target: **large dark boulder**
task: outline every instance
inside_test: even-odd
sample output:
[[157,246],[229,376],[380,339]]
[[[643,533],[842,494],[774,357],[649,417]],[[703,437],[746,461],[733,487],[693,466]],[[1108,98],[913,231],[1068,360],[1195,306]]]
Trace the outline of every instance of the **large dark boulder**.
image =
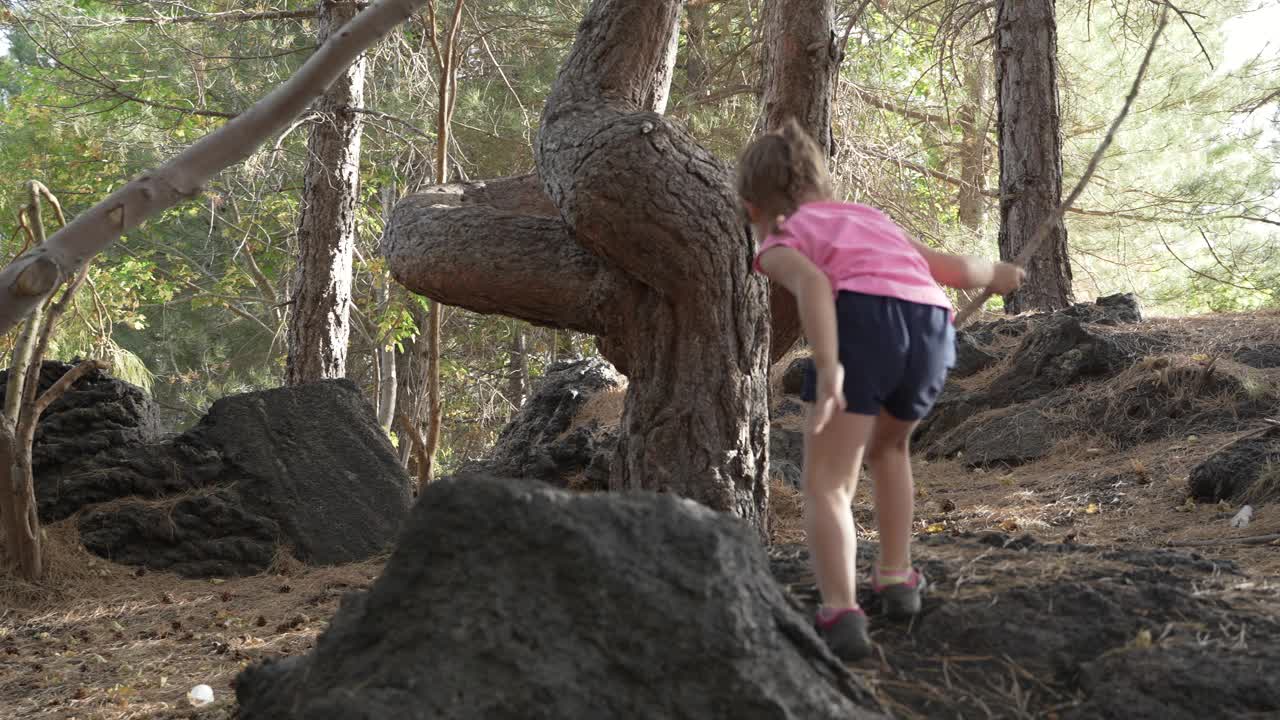
[[787,395],[800,395],[803,389],[806,373],[812,371],[813,361],[811,357],[805,356],[792,360],[783,373],[781,379],[781,391]]
[[1071,315],[1056,315],[1032,326],[1014,353],[1011,365],[992,382],[984,401],[994,408],[1043,397],[1077,382],[1114,375],[1129,366],[1131,357],[1116,341],[1087,327]]
[[349,595],[311,654],[249,668],[235,682],[242,720],[508,719],[567,718],[790,718],[810,720],[881,717],[870,693],[831,656],[771,576],[767,558],[749,528],[732,518],[666,494],[576,494],[526,481],[470,476],[439,481],[425,491],[386,570],[367,594]]
[[1280,498],[1280,425],[1245,437],[1217,451],[1194,468],[1189,477],[1190,495],[1202,501],[1241,500],[1259,503]]
[[535,479],[561,487],[573,487],[577,489],[607,489],[612,460],[617,440],[616,430],[596,420],[575,426],[575,421],[585,406],[600,393],[614,391],[623,386],[624,379],[608,362],[598,358],[558,362],[549,368],[525,403],[503,430],[491,451],[485,458],[468,465],[468,471]]
[[1137,324],[1143,321],[1140,303],[1133,293],[1119,293],[1097,298],[1096,303],[1078,303],[1063,312],[1087,322],[1105,325]]
[[269,517],[247,510],[238,494],[232,488],[188,493],[161,501],[130,498],[88,509],[78,523],[82,541],[88,549],[117,563],[170,570],[194,577],[245,575],[269,568],[284,535],[279,524]]
[[961,330],[956,333],[956,363],[950,373],[950,377],[961,378],[972,376],[998,362],[999,357],[980,346],[973,333]]
[[86,548],[114,561],[195,576],[252,574],[266,569],[281,549],[310,564],[332,564],[366,559],[388,549],[411,505],[411,482],[355,384],[338,380],[222,398],[189,432],[162,440],[156,435],[153,406],[138,389],[105,376],[92,375],[76,386],[41,424],[42,460],[36,466],[37,497],[44,520],[57,520],[79,513],[78,526]]
[[[118,497],[118,493],[105,489],[117,484],[112,479],[102,480],[98,475],[127,460],[134,448],[158,441],[161,435],[157,407],[142,389],[95,369],[82,377],[43,413],[35,434],[32,450],[32,465],[37,487],[38,508],[43,521],[61,520],[87,504]],[[75,362],[45,361],[40,372],[39,392],[43,392],[74,367]],[[178,490],[186,484],[159,474],[147,479],[144,487],[134,488],[138,494],[161,494],[165,489]],[[0,370],[0,404],[5,396],[8,373]]]
[[1056,441],[1054,422],[1043,410],[1044,402],[1038,401],[983,413],[962,424],[928,447],[927,455],[932,458],[962,456],[965,464],[971,467],[998,465],[1013,466],[1033,461],[1049,455]]
[[800,488],[803,463],[804,435],[801,431],[790,430],[779,427],[770,427],[770,441],[769,460],[771,472],[782,479],[788,484]]
[[1257,369],[1265,369],[1280,368],[1280,344],[1259,344],[1238,349],[1232,356],[1235,361],[1247,366]]

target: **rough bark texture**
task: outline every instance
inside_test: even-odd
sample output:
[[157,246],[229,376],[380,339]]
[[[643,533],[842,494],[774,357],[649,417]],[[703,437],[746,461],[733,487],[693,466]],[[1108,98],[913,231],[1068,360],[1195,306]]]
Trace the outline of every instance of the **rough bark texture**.
[[958,113],[958,119],[962,134],[959,163],[961,184],[957,195],[958,217],[961,224],[976,235],[981,232],[987,211],[986,182],[987,133],[989,126],[989,57],[979,56],[970,59],[966,65],[964,78],[966,98]]
[[[835,147],[831,124],[832,102],[840,56],[833,27],[834,4],[832,0],[777,0],[764,5],[762,59],[763,67],[761,124],[757,132],[772,131],[793,116],[817,142],[826,155],[834,155]],[[770,287],[771,338],[770,361],[775,363],[784,356],[801,336],[802,330],[797,306],[793,295],[783,287]]]
[[523,406],[526,396],[529,378],[529,369],[526,338],[524,326],[513,327],[508,361],[507,400],[511,407],[513,416]]
[[[345,376],[351,299],[352,266],[355,238],[355,213],[358,196],[362,116],[352,110],[363,105],[366,58],[363,54],[343,73],[316,103],[317,120],[310,131],[298,236],[299,259],[291,294],[286,384],[297,384]],[[355,2],[321,1],[317,19],[318,41],[323,43],[354,17],[359,8]]]
[[[382,245],[395,277],[411,289],[447,303],[597,335],[603,354],[630,379],[612,486],[674,492],[739,515],[763,530],[766,520],[767,330],[765,286],[750,270],[752,248],[739,217],[729,169],[698,146],[689,135],[657,114],[665,104],[674,64],[680,5],[678,1],[598,0],[589,9],[546,105],[536,153],[543,195],[533,192],[498,194],[483,186],[445,188],[400,203]],[[529,181],[516,178],[502,182],[510,188],[529,188]]]
[[367,593],[349,595],[312,653],[249,668],[236,679],[235,688],[242,720],[366,719],[441,720],[461,719],[521,720],[606,718],[848,720],[883,717],[881,708],[863,683],[832,657],[771,575],[766,554],[742,524],[677,498],[638,494],[573,494],[527,482],[475,475],[442,480],[426,489],[387,569]]
[[13,565],[23,577],[34,581],[41,576],[43,567],[41,547],[38,530],[33,538],[28,532],[29,522],[28,518],[35,503],[28,497],[27,476],[19,460],[21,454],[15,436],[15,429],[6,418],[0,417],[0,523],[3,527],[4,550],[5,560]]
[[[1055,0],[1000,0],[997,6],[996,57],[998,92],[1001,217],[999,245],[1001,260],[1014,261],[1042,224],[1056,212],[1062,200],[1062,171]],[[1069,307],[1073,301],[1071,268],[1068,258],[1066,228],[1059,219],[1049,237],[1041,244],[1027,266],[1027,278],[1019,290],[1005,297],[1005,310],[1012,315],[1026,310],[1051,310]]]

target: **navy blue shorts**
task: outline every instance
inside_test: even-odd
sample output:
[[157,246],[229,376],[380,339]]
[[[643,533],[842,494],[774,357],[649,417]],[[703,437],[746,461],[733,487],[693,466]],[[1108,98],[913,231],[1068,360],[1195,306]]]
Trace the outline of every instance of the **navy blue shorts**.
[[[836,300],[838,335],[838,357],[844,369],[844,390],[848,413],[879,415],[882,408],[895,418],[905,421],[921,420],[932,408],[942,390],[949,370],[955,363],[955,335],[948,309],[886,297],[840,291]],[[801,397],[808,402],[816,401],[816,370],[811,363],[806,369]]]

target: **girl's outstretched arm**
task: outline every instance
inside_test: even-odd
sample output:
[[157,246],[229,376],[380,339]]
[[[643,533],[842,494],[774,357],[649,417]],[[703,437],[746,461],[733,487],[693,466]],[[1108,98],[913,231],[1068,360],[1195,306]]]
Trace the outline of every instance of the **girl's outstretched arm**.
[[812,429],[814,433],[820,432],[834,413],[845,409],[845,399],[843,395],[843,369],[839,363],[837,347],[838,335],[833,291],[828,276],[798,251],[789,247],[779,246],[766,251],[760,256],[759,267],[771,280],[784,286],[795,296],[803,329],[810,344],[818,375],[818,390]]
[[962,289],[990,288],[995,294],[1004,294],[1017,288],[1021,281],[1025,271],[1010,263],[995,263],[979,257],[948,254],[935,250],[912,238],[908,238],[926,260],[931,274],[938,283],[950,287]]

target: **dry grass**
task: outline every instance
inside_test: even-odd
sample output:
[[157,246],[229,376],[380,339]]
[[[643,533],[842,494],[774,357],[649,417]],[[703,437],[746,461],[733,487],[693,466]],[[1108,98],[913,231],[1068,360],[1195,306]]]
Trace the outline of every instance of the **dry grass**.
[[1268,461],[1259,475],[1246,493],[1244,499],[1246,504],[1259,505],[1268,502],[1280,500],[1280,462]]
[[101,593],[103,588],[108,587],[125,569],[104,562],[83,548],[75,521],[69,520],[42,527],[42,534],[46,577],[36,585],[9,574],[0,573],[0,606],[14,610],[43,606],[52,603],[93,597]]
[[803,515],[803,495],[799,490],[777,480],[770,482],[769,515],[769,532],[771,542],[779,544],[802,543],[805,538]]
[[603,428],[613,428],[619,426],[623,411],[627,386],[624,382],[619,387],[599,392],[590,397],[577,414],[572,424],[573,428],[596,422]]

